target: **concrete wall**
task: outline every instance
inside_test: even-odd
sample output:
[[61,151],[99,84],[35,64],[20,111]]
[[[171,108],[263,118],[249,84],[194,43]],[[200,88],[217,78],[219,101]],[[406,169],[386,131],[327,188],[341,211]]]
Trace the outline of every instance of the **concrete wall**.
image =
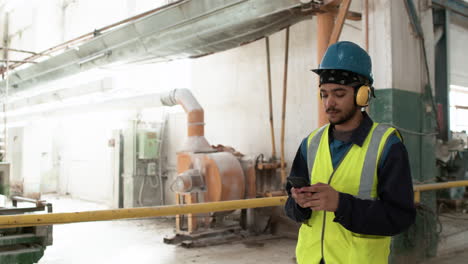
[[[267,69],[265,41],[262,39],[238,48],[194,60],[192,66],[193,91],[205,109],[206,131],[206,137],[211,144],[223,144],[232,146],[242,153],[249,155],[256,155],[263,153],[266,157],[270,157],[272,152],[269,120]],[[317,77],[309,70],[318,67],[316,52],[316,20],[312,19],[292,26],[290,30],[288,75],[286,109],[285,144],[286,161],[290,166],[301,140],[317,127]],[[280,144],[285,44],[285,30],[270,36],[270,48],[274,122],[277,151],[279,159]],[[350,40],[362,45],[361,22],[347,22],[344,28],[341,40]],[[351,10],[360,11],[360,1],[354,1]]]
[[468,54],[466,51],[468,40],[468,24],[465,20],[465,23],[457,23],[457,21],[453,21],[449,27],[449,50],[450,84],[464,87],[468,87],[468,73],[467,68]]
[[[271,142],[268,119],[267,86],[265,40],[260,40],[235,49],[193,60],[182,65],[178,63],[156,64],[150,73],[137,67],[130,69],[112,69],[105,74],[112,76],[114,88],[121,91],[162,90],[178,87],[191,88],[206,112],[206,136],[210,143],[229,145],[252,157],[262,153],[268,158],[271,153]],[[44,135],[35,133],[34,119],[23,123],[25,133],[23,143],[29,147],[24,150],[22,163],[25,170],[22,177],[32,191],[41,190],[41,181],[44,189],[51,190],[55,184],[57,192],[71,194],[80,198],[110,203],[113,182],[111,174],[110,156],[106,147],[110,127],[103,124],[96,126],[84,116],[79,117],[81,126],[72,119],[64,121],[58,113],[53,125],[55,129],[54,140],[41,143],[48,146],[48,151],[41,151],[37,144]],[[158,4],[153,1],[100,1],[91,5],[89,0],[71,1],[57,1],[25,7],[26,2],[18,2],[14,8],[10,7],[10,21],[14,21],[10,28],[10,34],[15,34],[11,41],[12,46],[34,51],[38,51],[137,13],[153,8]],[[317,99],[316,89],[317,79],[310,69],[317,67],[315,31],[316,33],[316,20],[309,20],[293,26],[290,35],[289,68],[285,142],[286,162],[291,165],[299,143],[310,131],[317,127]],[[285,32],[274,33],[270,38],[273,97],[277,150],[279,154]],[[180,107],[176,107],[169,112],[166,144],[164,146],[170,183],[175,175],[176,155],[186,135],[186,118]],[[363,44],[362,21],[346,21],[341,39]],[[52,184],[41,180],[41,166],[51,180]],[[361,1],[353,1],[351,10],[360,12]],[[179,76],[168,74],[167,68],[179,69]],[[173,204],[173,194],[167,194],[166,200]],[[73,87],[64,81],[54,86]],[[79,78],[71,80],[76,87]],[[106,12],[111,7],[114,12]],[[46,34],[54,37],[44,38]]]
[[70,193],[82,199],[101,202],[111,201],[113,197],[113,178],[111,172],[111,148],[108,144],[108,140],[112,138],[112,128],[109,124],[113,120],[105,116],[93,113],[88,115],[73,116],[60,121],[58,132],[61,136],[59,144],[61,146],[60,157],[60,168],[64,171],[60,175],[60,181],[62,185],[59,192],[64,193]]
[[[129,93],[139,91],[159,91],[179,87],[191,88],[205,110],[206,136],[211,144],[230,145],[246,155],[255,156],[262,153],[268,158],[271,153],[271,142],[268,119],[268,107],[265,40],[261,40],[224,52],[192,60],[181,64],[175,63],[156,64],[147,69],[138,68],[108,69],[105,73],[114,80],[112,88]],[[63,40],[68,39],[157,6],[151,1],[100,1],[91,5],[89,0],[74,1],[51,1],[40,6],[33,6],[33,12],[22,9],[11,13],[11,20],[18,24],[11,27],[10,34],[16,34],[12,43],[17,47],[39,51]],[[375,83],[377,89],[396,88],[405,91],[421,93],[423,70],[419,45],[411,30],[404,6],[400,1],[370,1],[369,35],[370,51],[373,58]],[[299,143],[312,130],[317,127],[317,80],[315,74],[308,70],[318,66],[316,55],[316,20],[305,21],[291,27],[290,43],[285,146],[286,162],[291,165]],[[99,178],[111,165],[91,164],[95,158],[110,163],[108,153],[99,147],[107,143],[106,132],[92,133],[85,139],[81,137],[78,128],[65,128],[65,122],[56,130],[63,134],[57,135],[57,152],[69,153],[76,148],[78,152],[68,157],[85,156],[87,148],[93,153],[100,153],[99,157],[88,157],[90,164],[86,170],[94,175],[81,176],[80,169],[65,170],[59,169],[57,190],[64,193],[69,192],[87,199],[103,201],[110,199],[110,189],[102,190],[101,185],[111,185],[113,180]],[[284,30],[270,36],[272,80],[276,144],[279,151],[285,34]],[[165,149],[170,182],[175,175],[175,155],[186,135],[185,115],[179,107],[174,107],[169,114]],[[364,46],[363,21],[346,21],[340,40],[350,40]],[[417,1],[425,31],[430,31],[431,17],[424,1]],[[24,153],[23,164],[40,164],[40,151],[32,150]],[[31,138],[35,136],[28,123],[25,127],[24,144],[36,141]],[[50,26],[32,27],[37,23],[44,25],[42,13],[51,18]],[[41,161],[47,163],[63,157],[54,153]],[[351,10],[362,12],[361,1],[353,1]],[[66,142],[77,139],[87,141],[82,144]],[[44,38],[44,27],[53,38]],[[168,68],[179,70],[177,74],[169,74]],[[173,203],[173,196],[167,194],[167,200]],[[425,41],[431,42],[430,33]],[[99,184],[92,184],[93,181],[103,181]],[[72,84],[61,84],[65,88]],[[111,6],[114,12],[107,12]],[[14,12],[24,12],[21,16]],[[16,21],[26,17],[21,23]],[[108,131],[108,126],[100,130]],[[83,125],[92,126],[91,122]]]
[[[56,178],[54,177],[52,156],[53,156],[52,144],[53,136],[53,127],[49,121],[44,119],[32,121],[29,125],[24,127],[24,136],[22,144],[22,148],[23,155],[21,164],[22,168],[23,190],[25,195],[31,197],[39,198],[41,191],[47,192],[56,188],[50,187],[56,184]],[[42,181],[48,179],[47,183]],[[40,190],[42,186],[44,189]]]
[[[369,31],[369,52],[373,60],[373,69],[375,80],[374,87],[378,89],[396,88],[402,90],[421,93],[422,82],[425,82],[426,76],[425,68],[422,63],[422,53],[420,43],[411,25],[405,6],[404,1],[395,1],[377,0],[375,1],[369,1],[369,22],[370,26]],[[433,74],[434,57],[432,17],[432,12],[430,7],[426,1],[414,1],[415,3],[424,33],[426,50],[428,55],[428,61],[431,77],[431,83],[433,83],[434,73]]]
[[[375,59],[373,64],[385,70],[377,70],[377,74],[386,74],[384,82],[376,81],[376,99],[371,104],[370,111],[375,120],[379,122],[390,123],[397,127],[402,134],[409,156],[412,177],[414,183],[433,182],[436,176],[434,151],[435,139],[435,116],[431,101],[434,88],[434,36],[432,24],[432,11],[428,1],[414,1],[416,10],[420,20],[425,40],[425,46],[430,77],[427,76],[421,41],[415,33],[408,16],[404,1],[369,1],[374,3],[370,14],[374,23],[370,39],[377,39],[379,44],[371,47],[370,53]],[[408,232],[395,237],[392,244],[392,254],[391,263],[407,263],[414,262],[435,254],[437,245],[437,236],[435,232],[436,219],[431,215],[427,215],[418,209],[416,224],[412,226]],[[422,196],[422,204],[431,210],[435,210],[435,194],[425,192]],[[432,91],[425,88],[429,83],[432,87]]]

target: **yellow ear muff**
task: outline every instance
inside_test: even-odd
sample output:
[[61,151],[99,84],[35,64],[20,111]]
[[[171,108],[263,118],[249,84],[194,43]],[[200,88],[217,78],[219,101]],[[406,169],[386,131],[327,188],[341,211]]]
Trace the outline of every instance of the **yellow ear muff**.
[[364,107],[368,105],[369,98],[370,94],[370,90],[369,86],[364,85],[360,87],[359,87],[356,94],[356,104],[359,106]]

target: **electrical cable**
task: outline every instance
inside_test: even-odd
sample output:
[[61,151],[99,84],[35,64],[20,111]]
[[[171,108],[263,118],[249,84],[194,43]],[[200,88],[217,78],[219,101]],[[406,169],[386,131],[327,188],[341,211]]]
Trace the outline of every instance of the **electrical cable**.
[[400,131],[410,134],[416,135],[427,136],[431,136],[438,135],[438,133],[436,132],[428,133],[418,132],[411,130],[399,127],[393,124],[389,123],[381,123],[383,124],[391,126],[395,128]]
[[146,178],[147,177],[142,177],[141,176],[142,180],[140,187],[138,199],[138,204],[141,206],[143,206],[142,198],[143,190]]

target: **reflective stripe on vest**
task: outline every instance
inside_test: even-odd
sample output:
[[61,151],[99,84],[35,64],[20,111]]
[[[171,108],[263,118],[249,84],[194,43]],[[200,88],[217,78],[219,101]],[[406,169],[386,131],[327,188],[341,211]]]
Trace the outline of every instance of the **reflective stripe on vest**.
[[363,199],[369,199],[373,198],[371,195],[372,188],[374,185],[374,175],[378,166],[377,161],[379,145],[385,132],[391,127],[387,125],[378,124],[374,131],[372,135],[371,141],[367,150],[361,175],[359,190],[357,197]]
[[313,166],[318,148],[323,132],[325,128],[328,128],[328,124],[320,128],[315,132],[313,132],[310,136],[308,140],[307,159],[308,170],[310,174],[312,172]]
[[[372,138],[367,151],[362,171],[360,184],[360,188],[357,197],[363,199],[371,199],[371,191],[374,184],[374,176],[377,166],[377,155],[379,147],[385,132],[391,127],[388,125],[378,124],[374,130],[372,134]],[[312,172],[319,144],[323,134],[324,129],[330,127],[326,125],[318,129],[310,138],[308,142],[307,159],[308,170],[310,174]]]
[[[385,125],[374,123],[362,146],[352,145],[342,159],[337,167],[333,169],[328,137],[329,125],[319,128],[308,136],[307,164],[312,184],[320,182],[329,184],[337,191],[350,194],[363,199],[377,199],[377,166],[386,142],[395,129]],[[318,263],[323,256],[327,263],[357,263],[362,264],[373,263],[388,263],[388,258],[390,251],[390,237],[382,236],[372,236],[353,233],[342,226],[338,223],[333,221],[335,217],[333,212],[313,211],[311,217],[301,226],[296,251],[297,263]]]

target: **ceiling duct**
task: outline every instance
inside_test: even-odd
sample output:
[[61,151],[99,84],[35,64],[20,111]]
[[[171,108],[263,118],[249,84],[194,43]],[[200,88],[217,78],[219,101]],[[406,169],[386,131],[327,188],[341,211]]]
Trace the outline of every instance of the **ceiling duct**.
[[[182,58],[193,58],[230,49],[271,34],[300,21],[309,18],[317,10],[303,9],[300,0],[226,0],[222,1],[204,0],[184,0],[168,6],[152,14],[125,24],[107,32],[100,34],[79,46],[70,48],[59,54],[34,64],[25,66],[10,72],[9,79],[9,90],[10,94],[97,67],[120,63],[128,63],[146,61],[164,61]],[[0,89],[5,89],[5,81],[1,81]]]

